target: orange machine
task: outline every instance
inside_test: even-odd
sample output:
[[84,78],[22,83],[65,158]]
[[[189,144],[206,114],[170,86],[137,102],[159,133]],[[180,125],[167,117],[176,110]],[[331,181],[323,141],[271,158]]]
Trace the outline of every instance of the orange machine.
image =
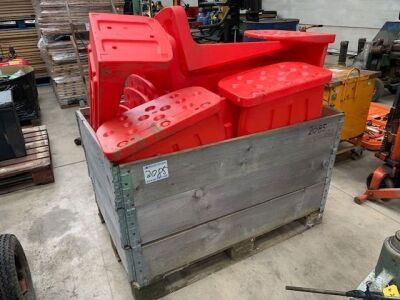
[[367,191],[354,199],[356,203],[361,204],[368,200],[380,200],[400,199],[400,120],[400,90],[399,88],[387,119],[384,136],[380,150],[375,155],[385,163],[376,169],[373,173],[368,176],[367,181]]
[[366,126],[362,140],[362,147],[371,151],[378,151],[381,147],[384,138],[386,123],[387,125],[387,119],[390,111],[390,107],[382,104],[376,103],[371,103],[368,114]]

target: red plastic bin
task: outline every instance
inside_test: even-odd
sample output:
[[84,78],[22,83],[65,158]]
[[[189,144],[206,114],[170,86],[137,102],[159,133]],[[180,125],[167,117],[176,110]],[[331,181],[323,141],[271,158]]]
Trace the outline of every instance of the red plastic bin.
[[165,95],[129,110],[119,117],[104,123],[99,128],[96,134],[105,155],[112,161],[122,163],[178,151],[223,140],[228,136],[229,129],[224,126],[221,115],[222,100],[220,96],[200,87],[189,87]]
[[324,85],[331,81],[332,73],[328,70],[315,66],[299,62],[286,62],[265,66],[247,71],[222,79],[219,83],[219,91],[220,95],[225,97],[240,108],[237,135],[240,136],[294,124],[321,117],[322,108]]

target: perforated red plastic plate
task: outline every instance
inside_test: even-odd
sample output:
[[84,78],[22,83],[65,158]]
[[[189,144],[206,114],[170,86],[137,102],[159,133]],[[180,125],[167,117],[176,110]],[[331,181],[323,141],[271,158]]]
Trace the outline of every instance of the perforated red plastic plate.
[[109,61],[116,62],[120,61],[139,62],[169,62],[172,58],[172,49],[166,33],[159,23],[153,19],[147,17],[137,16],[126,16],[117,14],[91,13],[90,18],[91,34],[96,37],[95,49],[93,49],[96,54],[99,61]]
[[244,33],[246,37],[259,39],[263,40],[274,41],[282,41],[299,42],[316,43],[320,43],[324,44],[327,43],[331,43],[335,41],[335,35],[333,34],[313,32],[288,31],[281,30],[249,30]]
[[247,71],[222,79],[219,83],[219,89],[220,95],[224,96],[238,105],[244,107],[249,107],[261,104],[282,97],[328,83],[331,80],[332,74],[329,70],[303,63],[297,62],[284,62],[254,69]]
[[[139,151],[175,133],[187,128],[211,115],[218,113],[220,109],[221,97],[201,87],[189,87],[165,95],[134,108],[124,113],[120,117],[104,123],[97,131],[96,135],[106,156],[113,161],[118,161],[133,155]],[[214,128],[210,128],[209,134],[213,134]]]

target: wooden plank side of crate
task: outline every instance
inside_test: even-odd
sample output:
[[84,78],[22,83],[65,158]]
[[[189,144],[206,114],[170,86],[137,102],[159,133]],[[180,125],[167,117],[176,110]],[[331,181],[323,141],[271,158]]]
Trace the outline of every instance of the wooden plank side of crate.
[[321,198],[324,188],[324,182],[320,183],[293,193],[285,195],[207,223],[198,226],[158,241],[143,246],[142,250],[146,268],[147,278],[153,279],[160,275],[191,263],[214,253],[222,251],[239,242],[249,238],[263,234],[309,214],[319,209]]
[[[197,187],[197,189],[190,190],[137,207],[137,212],[142,242],[146,243],[197,225],[269,200],[276,197],[307,187],[324,180],[327,173],[323,163],[329,161],[332,138],[322,138],[318,144],[303,143],[298,141],[302,151],[296,151],[291,148],[282,147],[281,154],[284,159],[279,159],[272,153],[268,151],[254,155],[254,160],[259,162],[259,164],[254,163],[252,168],[241,169],[240,157],[246,156],[235,152],[231,162],[237,169],[237,173],[226,177],[219,177],[220,172],[208,173],[206,168],[202,170],[209,175],[213,183]],[[215,149],[210,149],[209,153],[211,158]],[[196,180],[192,177],[187,177],[188,181]],[[197,161],[199,168],[201,168],[201,162]],[[225,154],[230,154],[228,149]]]
[[[291,149],[294,156],[308,145],[316,146],[322,140],[333,139],[337,130],[338,115],[333,115],[300,124],[222,142],[217,144],[205,146],[160,157],[126,165],[122,167],[130,171],[133,179],[134,199],[136,207],[161,199],[173,196],[182,192],[196,189],[200,187],[215,183],[214,173],[220,178],[230,178],[239,174],[244,175],[261,167],[260,163],[267,167],[272,164],[279,165],[286,159],[291,159],[282,155],[282,149]],[[168,159],[169,178],[149,184],[145,183],[143,170],[144,166],[160,161]],[[215,149],[211,154],[209,149]]]
[[[337,118],[325,118],[306,125],[299,125],[280,130],[269,132],[186,152],[128,166],[134,180],[133,197],[135,203],[142,242],[146,243],[180,231],[268,200],[278,196],[292,192],[325,180],[337,128]],[[162,181],[144,185],[143,165],[152,163],[167,160],[170,177]],[[310,134],[310,128],[318,127],[324,125],[324,130],[315,134]],[[164,191],[164,197],[160,199],[151,201],[151,197],[157,194]],[[168,189],[173,190],[175,194],[168,196]]]
[[84,116],[85,110],[81,110],[76,113],[77,122],[84,149],[87,162],[89,175],[91,179],[95,193],[97,205],[101,212],[105,221],[107,228],[114,243],[123,265],[128,274],[130,281],[134,281],[135,277],[132,253],[128,246],[129,242],[126,221],[124,214],[124,207],[118,207],[117,202],[122,196],[114,186],[115,182],[119,180],[112,175],[113,166],[104,156],[101,150],[94,132]]

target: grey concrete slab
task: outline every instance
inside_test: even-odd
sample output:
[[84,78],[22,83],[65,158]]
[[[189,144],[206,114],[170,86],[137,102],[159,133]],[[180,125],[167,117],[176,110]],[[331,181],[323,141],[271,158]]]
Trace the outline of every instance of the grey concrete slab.
[[42,123],[46,125],[49,135],[53,161],[53,165],[57,167],[85,160],[84,153],[81,147],[77,147],[74,143],[74,139],[80,135],[76,125],[75,112],[79,107],[74,107],[61,109],[54,95],[53,89],[49,86],[42,86],[37,89],[39,89],[39,100],[41,111]]
[[15,233],[20,240],[27,253],[37,291],[38,299],[124,299],[113,297],[113,287],[120,292],[125,290],[118,283],[124,283],[126,292],[130,297],[130,290],[123,268],[117,262],[113,254],[107,231],[98,218],[97,211],[89,177],[88,177],[86,164],[83,162],[54,169],[56,183],[37,187],[3,196],[0,200],[0,232]]
[[284,290],[285,285],[294,285],[344,290],[354,288],[361,279],[366,276],[374,265],[379,254],[382,242],[386,236],[393,234],[399,227],[399,223],[386,217],[367,206],[360,206],[352,202],[352,197],[333,186],[330,192],[323,223],[305,232],[220,271],[206,278],[168,296],[164,299],[238,299],[325,299],[321,296],[296,294]]
[[[0,197],[0,232],[11,232],[16,234],[23,244],[30,262],[38,299],[132,299],[130,288],[122,266],[115,259],[106,229],[99,221],[93,193],[82,150],[73,144],[73,138],[78,134],[75,122],[74,109],[60,110],[50,87],[40,87],[40,97],[44,124],[48,126],[55,165],[55,183],[31,188]],[[283,287],[287,284],[346,290],[354,288],[375,264],[383,240],[400,228],[400,202],[378,203],[368,202],[361,206],[354,204],[352,198],[365,190],[365,177],[381,162],[370,153],[366,153],[362,159],[357,161],[348,160],[336,163],[323,224],[234,264],[166,297],[170,300],[181,299],[328,299],[332,298],[297,294],[285,291]]]

